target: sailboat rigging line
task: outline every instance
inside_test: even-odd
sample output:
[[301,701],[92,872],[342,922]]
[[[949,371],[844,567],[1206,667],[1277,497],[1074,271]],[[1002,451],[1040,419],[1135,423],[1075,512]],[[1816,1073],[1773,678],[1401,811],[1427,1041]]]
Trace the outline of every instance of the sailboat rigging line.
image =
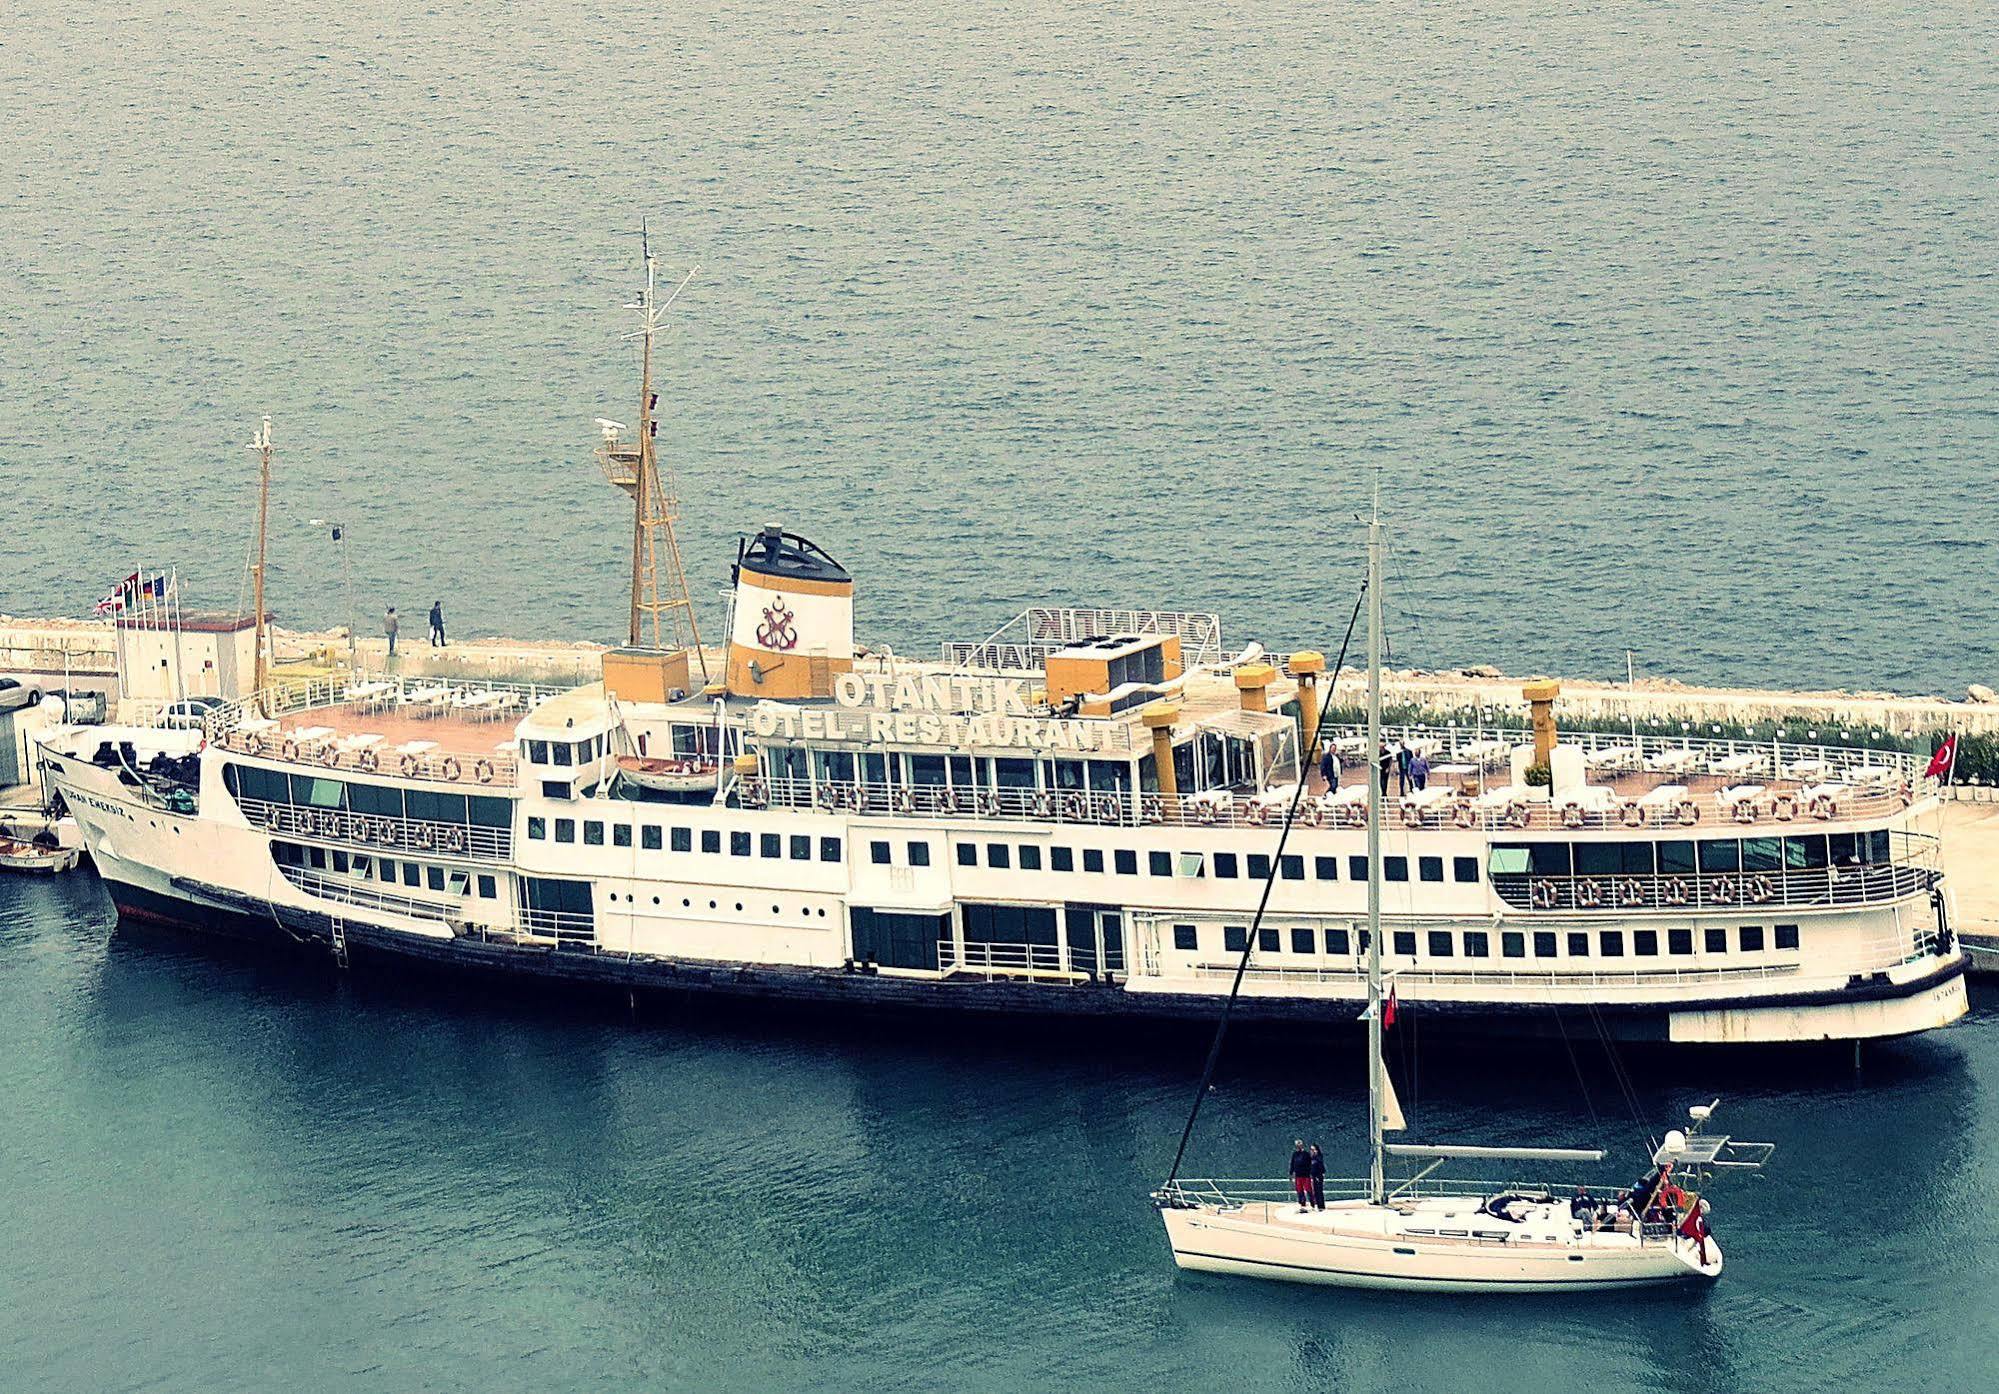
[[[1169,1187],[1175,1180],[1206,1094],[1212,1082],[1230,1020],[1282,862],[1282,858],[1311,772],[1306,751],[1297,751],[1298,778],[1283,817],[1276,848],[1262,886],[1258,906],[1246,934],[1229,993],[1226,998],[1167,1181]],[[1315,731],[1323,728],[1366,596],[1365,583],[1356,599],[1333,669],[1327,677]]]
[[1551,1004],[1551,1011],[1556,1023],[1566,1053],[1578,1081],[1579,1089],[1594,1128],[1601,1128],[1601,1120],[1595,1108],[1578,1058],[1569,1037],[1559,1004]]
[[1645,1128],[1645,1121],[1632,1082],[1617,1053],[1615,1045],[1595,1003],[1591,1002],[1588,1007],[1615,1081],[1618,1085],[1634,1123],[1652,1146],[1656,1147],[1656,1142]]

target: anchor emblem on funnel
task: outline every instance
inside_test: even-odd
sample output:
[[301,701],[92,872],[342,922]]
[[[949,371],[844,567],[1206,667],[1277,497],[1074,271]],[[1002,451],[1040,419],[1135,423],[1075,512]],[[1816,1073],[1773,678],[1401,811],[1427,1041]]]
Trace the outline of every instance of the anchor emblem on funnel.
[[797,646],[798,634],[794,623],[796,616],[779,595],[762,610],[762,623],[756,631],[756,641],[762,647],[778,651],[791,651]]

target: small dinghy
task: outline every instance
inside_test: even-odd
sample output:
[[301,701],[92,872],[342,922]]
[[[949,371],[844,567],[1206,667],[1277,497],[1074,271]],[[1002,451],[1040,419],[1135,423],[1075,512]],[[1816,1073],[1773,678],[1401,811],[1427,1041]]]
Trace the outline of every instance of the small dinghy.
[[34,874],[53,874],[69,871],[76,867],[82,854],[78,848],[46,845],[9,839],[0,839],[0,871]]
[[623,755],[616,762],[622,776],[640,787],[656,792],[685,794],[715,791],[721,768],[716,760],[701,757],[669,758]]
[[[1369,759],[1367,987],[1370,1173],[1364,1180],[1313,1184],[1310,1156],[1300,1147],[1292,1156],[1292,1181],[1181,1179],[1179,1167],[1212,1076],[1262,916],[1251,926],[1169,1178],[1152,1196],[1179,1268],[1305,1283],[1392,1290],[1471,1293],[1600,1291],[1716,1280],[1722,1271],[1722,1253],[1709,1228],[1705,1183],[1719,1170],[1762,1166],[1775,1147],[1701,1133],[1716,1104],[1693,1106],[1688,1130],[1670,1130],[1650,1154],[1652,1168],[1639,1184],[1607,1201],[1570,1182],[1445,1180],[1436,1174],[1452,1161],[1496,1162],[1519,1168],[1602,1161],[1604,1152],[1589,1149],[1386,1144],[1384,1134],[1406,1126],[1381,1054],[1383,1032],[1395,1016],[1395,996],[1383,996],[1382,929],[1381,762]],[[1381,751],[1381,528],[1377,517],[1368,530],[1368,749]],[[1385,1174],[1389,1157],[1411,1165],[1408,1178],[1394,1181]],[[1295,797],[1271,865],[1279,864],[1297,807]]]

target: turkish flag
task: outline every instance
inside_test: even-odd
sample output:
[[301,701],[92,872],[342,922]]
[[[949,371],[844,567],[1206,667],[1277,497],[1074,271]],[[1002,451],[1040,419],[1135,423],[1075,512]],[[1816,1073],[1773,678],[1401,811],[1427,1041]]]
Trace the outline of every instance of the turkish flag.
[[1382,1006],[1382,1024],[1384,1028],[1392,1027],[1395,1021],[1397,1012],[1397,1001],[1395,989],[1392,984],[1389,993]]
[[1936,778],[1948,783],[1954,768],[1958,742],[1958,735],[1953,733],[1934,752],[1925,772],[1925,778]]

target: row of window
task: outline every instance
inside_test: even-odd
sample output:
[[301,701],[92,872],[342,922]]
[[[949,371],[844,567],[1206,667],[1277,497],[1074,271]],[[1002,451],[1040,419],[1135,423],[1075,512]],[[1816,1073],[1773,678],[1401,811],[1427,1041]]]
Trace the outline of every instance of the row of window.
[[224,766],[224,784],[232,796],[272,803],[350,812],[363,815],[463,824],[504,829],[512,826],[512,802],[506,798],[436,792],[287,772],[231,763]]
[[[1266,854],[1204,853],[1153,850],[1146,853],[1146,873],[1156,877],[1268,880],[1271,874],[1273,858]],[[983,843],[983,865],[992,869],[1043,870],[1044,848],[1040,843]],[[1341,880],[1339,856],[1286,854],[1275,860],[1280,879],[1298,881],[1311,880],[1330,881]],[[1409,882],[1413,859],[1419,881],[1440,883],[1446,880],[1446,859],[1438,856],[1407,857],[1398,855],[1383,857],[1383,878],[1389,882]],[[1058,845],[1045,848],[1045,869],[1071,873],[1077,869],[1077,849]],[[1463,884],[1479,881],[1479,859],[1470,855],[1449,858],[1451,879]],[[1114,875],[1139,875],[1138,853],[1133,849],[1113,849],[1110,865]],[[958,865],[972,868],[981,864],[981,843],[959,842],[956,853]],[[1107,866],[1102,849],[1082,848],[1081,867],[1085,873],[1103,873]],[[1346,880],[1364,882],[1367,877],[1367,858],[1359,855],[1346,857]],[[911,865],[928,865],[928,844],[910,843]],[[888,862],[888,843],[877,843],[876,862]],[[920,846],[925,860],[914,860]]]
[[607,737],[601,734],[581,742],[552,741],[533,739],[522,740],[521,747],[526,763],[561,767],[570,767],[586,765],[601,757],[607,751]]
[[462,869],[363,854],[276,842],[272,847],[273,858],[281,864],[351,876],[387,885],[397,885],[461,896],[475,894],[482,899],[497,899],[496,876],[482,873],[474,875]]
[[[1559,957],[1586,958],[1660,957],[1662,942],[1659,930],[1543,931],[1429,930],[1421,935],[1423,955],[1431,959],[1457,958],[1484,959],[1492,957],[1495,937],[1500,958],[1514,959]],[[1368,931],[1339,926],[1319,930],[1302,926],[1289,929],[1289,952],[1317,957],[1320,953],[1341,957],[1368,952]],[[1762,925],[1740,925],[1734,932],[1734,949],[1744,953],[1798,949],[1800,933],[1796,924],[1777,924],[1767,938]],[[1697,932],[1690,927],[1665,930],[1663,946],[1667,956],[1693,956]],[[1730,931],[1725,925],[1699,930],[1702,954],[1717,955],[1731,952]],[[1387,951],[1404,958],[1419,957],[1419,933],[1413,930],[1392,930]],[[1180,923],[1172,926],[1175,950],[1200,951],[1204,926]],[[1285,952],[1286,935],[1277,927],[1258,927],[1257,952],[1264,955]],[[1241,954],[1249,932],[1245,925],[1222,926],[1222,950],[1228,953]]]
[[1546,876],[1692,875],[1697,873],[1770,872],[1885,863],[1891,860],[1890,833],[1886,828],[1866,832],[1698,840],[1498,843],[1492,847],[1491,870],[1494,875],[1523,874]]
[[[641,850],[687,852],[695,850],[696,829],[648,824],[610,823],[594,820],[580,820],[581,844],[587,846],[604,846],[608,836],[613,847],[632,848],[635,836]],[[802,834],[753,833],[738,830],[727,833],[728,855],[778,860],[808,861],[814,858],[815,838]],[[527,820],[527,837],[531,840],[551,840],[555,842],[573,844],[578,841],[579,819],[530,816]],[[821,862],[838,863],[842,857],[842,840],[838,837],[816,838],[817,857]],[[723,833],[716,829],[699,830],[699,851],[718,855],[723,852]]]

